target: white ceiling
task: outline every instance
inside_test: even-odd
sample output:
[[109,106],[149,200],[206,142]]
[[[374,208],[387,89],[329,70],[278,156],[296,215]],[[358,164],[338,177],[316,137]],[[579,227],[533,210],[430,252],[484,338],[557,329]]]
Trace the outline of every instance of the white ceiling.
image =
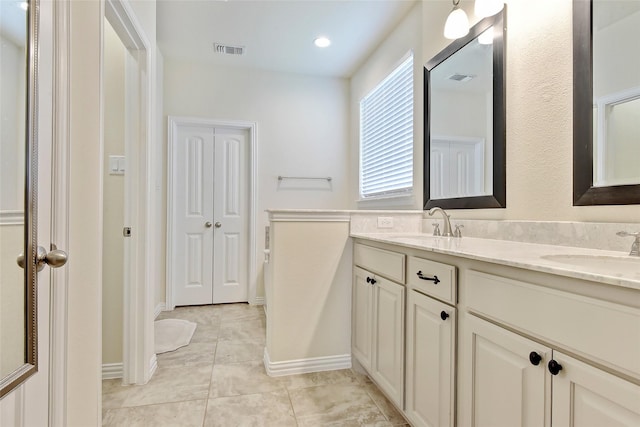
[[[157,34],[158,44],[165,58],[171,60],[185,60],[232,66],[247,67],[317,75],[349,77],[411,9],[417,0],[179,0],[157,0]],[[244,56],[234,56],[214,53],[213,43],[245,46]],[[324,49],[314,47],[313,40],[321,34],[332,39],[332,45]]]

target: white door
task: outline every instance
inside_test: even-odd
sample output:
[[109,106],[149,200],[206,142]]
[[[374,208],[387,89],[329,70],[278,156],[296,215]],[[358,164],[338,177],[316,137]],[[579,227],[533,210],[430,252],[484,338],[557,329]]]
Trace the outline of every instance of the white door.
[[373,287],[371,283],[371,279],[375,279],[375,275],[355,266],[353,277],[353,290],[352,329],[353,333],[352,342],[352,351],[354,355],[366,370],[371,370],[372,337],[373,309]]
[[455,331],[456,309],[418,292],[411,290],[407,298],[406,377],[406,402],[405,409],[409,420],[416,426],[432,427],[441,426],[453,426],[455,408],[454,401]]
[[379,386],[398,407],[403,407],[404,375],[404,315],[405,287],[380,277],[376,277],[373,284],[374,292],[373,350],[371,375]]
[[514,333],[471,315],[465,318],[465,341],[466,349],[464,363],[465,376],[462,382],[468,386],[462,396],[462,419],[458,421],[459,425],[483,427],[549,426],[551,383],[550,378],[545,367],[551,358],[551,349]]
[[582,427],[591,426],[595,427],[602,426],[612,427],[617,426],[640,426],[640,386],[572,358],[555,350],[552,357],[563,367],[557,375],[553,376],[553,406],[552,421],[553,425]]
[[172,225],[171,275],[174,305],[191,305],[248,301],[247,272],[247,178],[246,153],[247,131],[203,125],[180,125],[176,126],[172,141],[172,199],[168,201],[172,208]]

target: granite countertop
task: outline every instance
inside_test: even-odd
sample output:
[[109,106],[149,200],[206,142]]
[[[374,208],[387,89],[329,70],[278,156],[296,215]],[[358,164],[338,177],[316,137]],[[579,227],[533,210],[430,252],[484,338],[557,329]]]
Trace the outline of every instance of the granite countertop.
[[405,233],[351,233],[351,237],[396,245],[449,255],[564,276],[614,285],[640,290],[640,258],[631,257],[625,252],[610,251],[560,246],[466,237],[458,238],[435,237],[427,234]]

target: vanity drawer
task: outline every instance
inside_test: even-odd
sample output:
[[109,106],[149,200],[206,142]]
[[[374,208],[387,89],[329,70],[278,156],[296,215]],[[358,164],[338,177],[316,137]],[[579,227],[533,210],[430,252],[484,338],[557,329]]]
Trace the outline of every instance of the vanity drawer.
[[355,244],[354,249],[354,263],[363,268],[372,272],[379,274],[397,282],[404,284],[405,262],[405,255],[398,253],[368,246],[360,244]]
[[457,300],[456,291],[456,267],[449,265],[420,258],[414,257],[409,257],[408,264],[408,277],[407,282],[412,288],[448,303],[455,304]]
[[576,353],[595,360],[600,363],[631,375],[640,379],[640,310],[614,303],[574,294],[529,283],[470,270],[465,277],[465,293],[469,310],[492,319],[497,322],[549,343],[555,347]]

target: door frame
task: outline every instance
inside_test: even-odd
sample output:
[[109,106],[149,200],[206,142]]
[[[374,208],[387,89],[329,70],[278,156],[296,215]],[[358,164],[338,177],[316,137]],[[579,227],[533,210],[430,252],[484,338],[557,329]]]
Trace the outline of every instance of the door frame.
[[149,258],[155,243],[153,233],[155,215],[151,211],[154,191],[150,177],[152,168],[150,146],[150,140],[153,130],[151,95],[153,91],[151,75],[154,65],[152,58],[151,45],[128,0],[105,0],[105,16],[129,53],[125,62],[125,151],[127,158],[127,170],[125,176],[125,224],[133,229],[132,236],[125,242],[123,317],[123,346],[122,379],[124,384],[146,384],[157,367],[153,344],[153,290],[150,279],[154,261]]
[[249,266],[248,279],[248,295],[249,303],[257,305],[263,303],[263,299],[256,296],[257,290],[257,278],[256,217],[257,195],[257,123],[247,121],[212,119],[192,117],[168,116],[167,146],[167,208],[166,287],[166,310],[173,310],[175,306],[172,279],[172,263],[168,261],[173,259],[173,221],[172,204],[174,189],[174,173],[173,144],[176,138],[178,126],[198,125],[246,130],[249,134],[247,151],[249,164],[248,171],[248,237],[248,262]]

